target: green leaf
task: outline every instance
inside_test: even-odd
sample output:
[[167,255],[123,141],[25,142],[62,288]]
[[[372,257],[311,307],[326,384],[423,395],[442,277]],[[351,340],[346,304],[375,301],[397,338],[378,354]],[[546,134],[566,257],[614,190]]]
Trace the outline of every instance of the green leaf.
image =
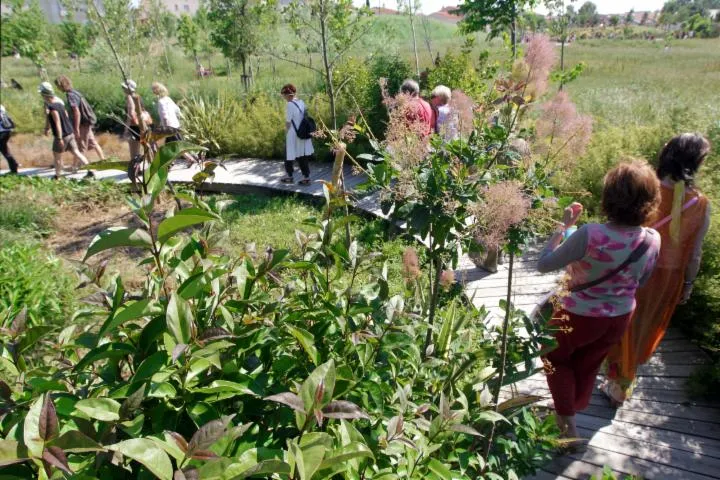
[[135,374],[132,378],[132,382],[139,382],[151,377],[160,370],[167,364],[168,356],[166,352],[158,351],[145,359],[137,368]]
[[[305,411],[309,413],[313,410],[313,406],[317,408],[321,408],[326,405],[331,401],[335,385],[336,375],[334,361],[330,360],[316,368],[303,383],[300,390],[300,395],[305,407]],[[319,402],[316,401],[316,395],[318,388],[322,383],[323,395]]]
[[33,327],[25,331],[20,340],[17,348],[20,353],[24,352],[37,343],[44,335],[53,330],[53,327],[48,325],[43,325],[39,326]]
[[40,435],[40,416],[44,400],[44,396],[41,396],[32,404],[25,418],[23,432],[23,437],[24,443],[31,456],[39,458],[42,456],[44,442]]
[[478,420],[490,422],[494,423],[500,421],[504,421],[510,423],[503,415],[494,411],[490,410],[486,410],[479,413],[477,417]]
[[319,355],[314,343],[314,336],[309,332],[303,329],[291,326],[292,325],[285,325],[290,332],[298,341],[310,358],[314,365],[318,365],[319,361]]
[[108,249],[120,247],[129,247],[150,248],[152,245],[152,240],[149,234],[145,231],[139,228],[112,227],[100,233],[93,238],[84,258],[83,261],[96,254]]
[[452,473],[446,466],[436,459],[432,458],[428,463],[428,467],[431,471],[437,475],[443,480],[452,480],[453,478]]
[[[130,162],[111,159],[107,159],[92,163],[91,169],[95,171],[114,170],[119,170],[127,173]],[[86,169],[91,168],[88,166],[84,166],[79,169]]]
[[216,380],[208,385],[200,388],[192,389],[193,392],[208,394],[219,393],[232,393],[256,396],[256,394],[245,385],[235,382],[224,380]]
[[207,211],[194,207],[181,210],[176,212],[174,216],[165,219],[159,224],[157,236],[159,241],[163,244],[177,232],[193,225],[199,224],[207,221],[219,219],[216,215]]
[[30,456],[26,447],[13,440],[8,439],[4,440],[0,439],[0,467],[8,466],[9,465],[26,461]]
[[80,412],[93,419],[109,422],[119,420],[119,412],[121,405],[116,401],[109,398],[92,398],[78,401],[75,405],[75,409]]
[[126,356],[135,354],[136,352],[132,345],[121,343],[106,343],[89,351],[72,370],[78,371],[95,362],[104,359],[120,359]]
[[374,457],[371,451],[365,444],[358,442],[353,442],[333,452],[326,458],[322,462],[320,469],[330,468],[331,467],[340,464],[344,464],[352,460],[363,457],[368,458],[374,458]]
[[173,161],[185,153],[190,152],[199,152],[205,150],[205,148],[185,142],[171,142],[160,147],[146,173],[147,174],[146,181],[152,178],[160,169],[169,165]]
[[300,441],[299,449],[302,453],[302,464],[297,464],[300,471],[300,478],[303,480],[310,480],[320,467],[326,452],[330,450],[332,446],[332,439],[328,434],[320,432],[314,432],[304,435]]
[[48,446],[60,447],[63,451],[71,453],[79,453],[97,451],[102,451],[104,450],[102,446],[86,435],[78,430],[70,430],[48,444]]
[[98,334],[98,339],[102,338],[105,334],[111,331],[118,326],[128,321],[143,317],[156,315],[162,312],[161,308],[153,299],[144,299],[130,303],[123,308],[117,311],[105,321]]
[[172,465],[168,456],[156,443],[149,439],[145,438],[127,440],[113,445],[106,446],[108,450],[116,451],[142,464],[152,473],[162,480],[171,480],[173,475],[173,470]]
[[167,326],[169,331],[177,343],[189,344],[191,339],[193,326],[193,317],[190,304],[185,300],[178,296],[176,292],[172,292],[166,314]]

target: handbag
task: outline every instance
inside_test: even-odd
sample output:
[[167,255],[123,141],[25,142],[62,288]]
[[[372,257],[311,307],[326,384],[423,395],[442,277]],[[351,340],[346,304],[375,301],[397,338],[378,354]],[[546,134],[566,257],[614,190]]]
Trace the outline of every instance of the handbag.
[[315,120],[307,114],[307,109],[303,110],[296,102],[292,101],[293,105],[300,110],[303,116],[302,120],[298,126],[295,125],[294,121],[291,120],[294,130],[296,131],[297,137],[304,140],[311,139],[313,134],[317,129]]

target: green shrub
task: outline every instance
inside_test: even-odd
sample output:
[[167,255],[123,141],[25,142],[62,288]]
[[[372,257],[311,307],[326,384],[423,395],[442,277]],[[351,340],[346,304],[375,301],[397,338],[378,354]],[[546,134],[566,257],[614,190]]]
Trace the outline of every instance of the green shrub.
[[30,236],[43,236],[49,233],[53,227],[53,219],[56,209],[49,195],[45,194],[39,194],[23,189],[4,191],[0,189],[0,228],[26,234]]
[[64,324],[76,307],[74,291],[76,278],[64,266],[62,262],[44,249],[40,243],[21,239],[16,235],[8,234],[5,230],[0,230],[0,241],[2,245],[0,252],[0,320],[3,326],[21,310],[26,307],[29,325]]
[[383,103],[383,99],[381,89],[376,79],[385,78],[387,82],[387,89],[390,94],[394,95],[398,93],[401,85],[404,80],[413,76],[411,68],[409,63],[397,55],[379,55],[373,59],[370,71],[371,77],[376,80],[369,85],[369,91],[366,92],[366,98],[364,104],[365,108],[364,115],[373,133],[378,137],[383,138],[388,118],[386,108]]

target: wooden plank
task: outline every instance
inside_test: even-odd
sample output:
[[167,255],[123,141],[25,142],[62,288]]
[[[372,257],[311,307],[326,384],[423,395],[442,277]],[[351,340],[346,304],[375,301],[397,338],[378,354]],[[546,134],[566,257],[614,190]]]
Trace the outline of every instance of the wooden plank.
[[[720,431],[720,409],[670,403],[650,401],[646,399],[640,399],[636,397],[632,397],[623,404],[622,410],[634,412],[649,413],[671,417],[699,421],[718,425]],[[545,399],[551,399],[551,395],[547,386],[526,384],[517,388],[517,392],[520,394],[541,396]],[[610,407],[606,398],[600,391],[592,394],[590,401],[590,405],[601,407]]]
[[552,473],[542,470],[540,470],[534,475],[528,477],[524,477],[524,480],[574,480],[570,477],[565,476]]
[[648,480],[656,479],[679,480],[707,480],[712,477],[642,459],[632,456],[625,455],[595,447],[589,446],[586,452],[557,458],[542,469],[572,478],[587,478],[591,475],[601,475],[603,466],[608,466],[614,471],[629,475],[636,475]]
[[713,476],[720,473],[720,459],[703,456],[697,453],[689,452],[667,446],[639,441],[618,435],[595,431],[579,427],[580,436],[590,438],[588,445],[631,457],[640,458],[657,463],[704,475]]
[[708,423],[696,420],[671,417],[650,413],[630,411],[622,409],[617,410],[606,406],[590,405],[581,413],[609,420],[613,419],[618,421],[657,428],[711,439],[716,439],[718,436],[718,425],[713,423]]
[[620,436],[638,441],[669,448],[673,448],[716,459],[720,459],[720,440],[704,438],[660,429],[656,429],[646,426],[630,424],[614,420],[608,421],[604,419],[581,413],[576,416],[577,426],[588,430],[590,437],[597,432],[603,432]]
[[677,339],[675,340],[669,340],[661,342],[661,343],[656,351],[659,352],[696,352],[700,348],[686,339]]
[[[637,375],[642,376],[669,377],[677,377],[688,378],[697,369],[697,365],[678,365],[658,363],[651,364],[640,365],[637,370]],[[691,352],[674,352],[677,353],[693,353]]]
[[710,363],[710,359],[705,353],[698,349],[697,351],[691,352],[659,352],[654,354],[648,361],[646,365],[700,365]]

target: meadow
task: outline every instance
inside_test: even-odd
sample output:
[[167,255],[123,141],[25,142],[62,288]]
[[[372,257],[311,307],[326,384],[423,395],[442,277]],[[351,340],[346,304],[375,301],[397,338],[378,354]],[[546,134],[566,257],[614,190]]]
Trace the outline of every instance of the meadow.
[[[505,149],[513,124],[479,132],[477,152],[462,138],[457,151],[468,164],[482,167],[487,175],[446,175],[459,166],[436,151],[406,170],[387,159],[370,172],[374,188],[387,188],[407,224],[407,235],[393,235],[385,222],[346,215],[341,194],[329,188],[326,205],[316,205],[295,197],[204,195],[185,189],[174,195],[165,189],[163,179],[173,155],[169,147],[155,157],[142,190],[101,182],[64,182],[18,177],[0,177],[0,354],[0,396],[12,406],[0,424],[13,475],[73,470],[108,479],[127,475],[169,478],[244,478],[259,474],[292,479],[368,478],[381,479],[517,478],[533,473],[561,444],[552,418],[529,399],[499,403],[500,387],[531,373],[528,366],[553,342],[539,325],[536,329],[524,314],[509,308],[502,328],[485,324],[485,309],[476,309],[462,296],[449,271],[458,250],[474,243],[477,232],[465,224],[471,210],[487,232],[495,219],[469,208],[488,204],[493,186],[506,193],[517,190],[523,217],[505,231],[506,249],[514,254],[546,230],[558,198],[580,200],[587,208],[586,220],[597,218],[600,186],[605,171],[628,156],[653,160],[665,140],[682,131],[701,131],[720,147],[720,40],[655,41],[604,39],[578,41],[566,47],[566,65],[586,64],[581,76],[565,86],[580,111],[593,117],[593,135],[583,155],[552,166],[535,159],[507,168],[487,152]],[[175,49],[152,44],[149,55],[130,58],[131,71],[151,111],[150,81],[163,81],[184,110],[189,138],[221,156],[279,158],[283,149],[281,84],[295,82],[317,118],[329,123],[327,98],[320,77],[274,58],[253,58],[254,87],[245,93],[238,72],[217,55],[202,60],[216,72],[207,79],[195,78],[194,63]],[[339,98],[340,122],[362,111],[381,136],[386,116],[376,79],[387,76],[394,87],[414,70],[407,19],[380,16],[369,35],[338,68],[335,77],[349,79]],[[430,49],[419,35],[421,69],[484,93],[513,67],[504,44],[475,35],[469,44],[452,25],[430,21]],[[36,68],[26,60],[2,59],[2,77],[19,81],[25,90],[2,89],[2,101],[19,127],[9,145],[22,165],[49,165],[50,140],[40,137],[43,121]],[[68,73],[101,115],[101,141],[112,156],[126,156],[115,117],[123,115],[120,81],[103,45],[97,43],[79,71],[61,58],[46,64],[49,78]],[[693,299],[676,316],[678,323],[710,352],[720,352],[720,215],[715,213]],[[720,198],[720,149],[716,148],[704,167],[698,186],[713,200]],[[696,395],[710,394],[720,372],[703,370],[693,383]],[[525,125],[532,136],[534,120],[558,86],[552,83],[547,97],[532,99]],[[403,181],[422,186],[407,196],[393,189]],[[355,143],[353,153],[370,151],[368,140]],[[454,66],[445,70],[433,62],[437,54]],[[521,107],[511,99],[501,104],[510,112]],[[116,452],[121,462],[104,462],[107,452]],[[279,41],[292,43],[289,32],[281,30]],[[427,246],[413,238],[429,238]]]

